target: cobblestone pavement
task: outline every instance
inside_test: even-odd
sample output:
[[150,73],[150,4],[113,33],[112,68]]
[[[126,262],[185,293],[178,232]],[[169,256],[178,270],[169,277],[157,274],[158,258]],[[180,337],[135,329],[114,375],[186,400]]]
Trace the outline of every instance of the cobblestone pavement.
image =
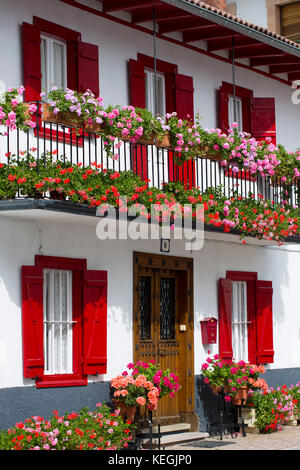
[[300,450],[300,426],[292,427],[294,426],[285,426],[283,431],[277,432],[270,434],[254,434],[248,433],[244,438],[241,434],[234,439],[229,435],[225,435],[221,441],[219,437],[206,438],[198,443],[202,447],[191,446],[190,443],[167,447],[167,450],[180,450],[184,451],[191,450],[223,450],[221,451],[231,450]]

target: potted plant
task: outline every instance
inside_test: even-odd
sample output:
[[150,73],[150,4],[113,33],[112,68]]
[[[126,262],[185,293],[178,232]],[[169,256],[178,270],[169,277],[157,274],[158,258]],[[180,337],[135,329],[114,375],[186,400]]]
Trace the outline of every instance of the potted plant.
[[[68,126],[75,128],[83,128],[87,131],[94,132],[102,132],[102,125],[103,121],[102,116],[103,110],[101,97],[96,97],[89,89],[84,93],[80,93],[76,91],[69,89],[64,90],[54,87],[49,93],[47,97],[47,102],[43,104],[43,114],[42,119],[46,122],[51,122]],[[44,96],[43,92],[40,96]]]
[[179,381],[177,376],[168,370],[162,371],[159,366],[155,361],[149,361],[149,363],[139,361],[135,364],[131,363],[126,368],[131,372],[130,374],[126,371],[111,380],[111,386],[114,391],[113,396],[113,400],[116,407],[120,409],[123,416],[126,414],[128,419],[133,419],[137,407],[142,407],[146,406],[150,411],[156,410],[160,398],[167,395],[173,397],[175,392],[180,389]]
[[32,103],[23,103],[23,94],[26,89],[22,86],[16,89],[12,88],[8,88],[3,94],[0,98],[0,125],[5,126],[11,130],[19,129],[25,131],[36,127],[36,123],[33,117],[37,110],[36,104]]
[[204,364],[202,364],[202,373],[204,377],[204,382],[210,385],[211,388],[214,393],[219,393],[223,388],[225,395],[225,399],[232,402],[235,405],[246,403],[248,393],[250,388],[255,389],[268,386],[263,379],[259,379],[259,375],[265,372],[264,367],[245,363],[244,361],[237,362],[222,360],[218,354],[215,354],[212,359],[209,355]]

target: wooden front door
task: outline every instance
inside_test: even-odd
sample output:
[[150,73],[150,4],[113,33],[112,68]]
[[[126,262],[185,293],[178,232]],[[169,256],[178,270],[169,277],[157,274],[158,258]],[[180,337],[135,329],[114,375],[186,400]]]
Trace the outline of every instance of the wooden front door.
[[147,362],[152,359],[157,360],[162,370],[169,369],[180,377],[181,390],[175,394],[174,398],[164,397],[160,400],[156,415],[161,421],[179,418],[185,413],[193,410],[194,399],[193,380],[193,325],[192,302],[192,275],[191,270],[192,264],[191,260],[179,258],[137,254],[136,252],[135,258],[134,281],[135,285],[134,292],[134,361],[142,361]]

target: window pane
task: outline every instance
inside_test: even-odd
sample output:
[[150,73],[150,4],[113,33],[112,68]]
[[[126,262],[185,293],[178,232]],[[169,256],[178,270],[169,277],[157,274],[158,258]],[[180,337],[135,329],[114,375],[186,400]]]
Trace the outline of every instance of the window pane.
[[243,360],[246,362],[248,361],[248,332],[247,309],[247,282],[242,282],[237,281],[232,283],[233,290],[232,291],[232,334],[233,352],[233,356],[236,361]]
[[233,123],[233,122],[237,122],[239,127],[240,132],[241,131],[243,130],[242,111],[242,100],[236,96],[235,101],[233,96],[230,96],[229,99],[228,107],[229,117],[229,125]]
[[151,277],[141,276],[140,281],[140,340],[147,340],[151,339],[151,312],[152,308],[151,299]]
[[64,45],[54,42],[53,43],[53,75],[52,77],[53,81],[53,85],[57,86],[59,88],[64,88],[64,73],[65,75],[64,66]]
[[48,91],[47,80],[48,73],[47,68],[47,44],[45,39],[42,39],[41,42],[41,76],[42,74],[41,86],[43,91]]
[[175,339],[175,278],[162,278],[160,281],[160,339],[165,340]]
[[45,374],[57,374],[72,373],[72,296],[70,290],[72,287],[72,272],[63,270],[45,270],[44,275],[44,344]]

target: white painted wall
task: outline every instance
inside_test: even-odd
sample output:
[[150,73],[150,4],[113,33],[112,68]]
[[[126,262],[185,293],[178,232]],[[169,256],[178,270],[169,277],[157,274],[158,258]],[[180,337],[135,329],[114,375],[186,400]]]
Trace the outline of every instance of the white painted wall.
[[[101,95],[104,99],[104,104],[124,104],[129,102],[127,63],[130,58],[136,58],[137,52],[153,56],[153,40],[149,35],[112,22],[62,3],[57,0],[50,2],[43,0],[15,0],[12,7],[11,0],[1,0],[0,29],[0,79],[13,88],[23,83],[22,68],[21,27],[23,20],[32,23],[33,16],[37,16],[81,32],[83,41],[99,44],[100,84]],[[232,82],[232,70],[231,65],[165,41],[159,40],[157,46],[158,58],[179,65],[179,73],[193,76],[195,91],[195,113],[199,112],[203,118],[202,123],[204,127],[215,127],[217,123],[217,107],[216,92],[223,81]],[[295,150],[299,145],[298,131],[299,127],[299,105],[293,105],[291,100],[292,90],[288,86],[253,72],[237,67],[236,72],[237,85],[254,90],[254,95],[258,97],[276,97],[276,110],[278,141],[288,149]],[[251,2],[247,0],[243,2],[251,5],[250,10],[256,10]],[[263,4],[264,0],[258,0],[258,4]]]
[[[127,240],[123,241],[111,240],[100,241],[96,236],[96,219],[83,216],[72,216],[43,213],[41,217],[31,212],[27,214],[19,214],[20,220],[0,215],[0,303],[1,307],[0,320],[0,388],[33,385],[32,380],[23,378],[22,361],[21,296],[20,266],[25,265],[34,265],[34,256],[38,254],[69,257],[87,258],[88,269],[108,270],[108,374],[92,380],[108,380],[120,373],[133,358],[132,339],[132,313],[133,251],[160,253],[158,240]],[[214,353],[218,353],[218,344],[204,347],[201,340],[200,320],[207,316],[218,316],[217,280],[226,275],[226,270],[257,271],[259,279],[272,281],[274,290],[273,309],[275,363],[267,367],[274,369],[300,367],[300,317],[297,309],[300,271],[300,252],[298,247],[269,247],[258,245],[246,245],[234,242],[235,237],[227,234],[215,239],[207,239],[202,250],[192,253],[185,250],[184,240],[171,240],[171,256],[194,257],[194,308],[195,330],[194,342],[195,362],[195,374],[199,374],[201,367],[207,356],[208,348]],[[213,234],[206,234],[211,238]]]

